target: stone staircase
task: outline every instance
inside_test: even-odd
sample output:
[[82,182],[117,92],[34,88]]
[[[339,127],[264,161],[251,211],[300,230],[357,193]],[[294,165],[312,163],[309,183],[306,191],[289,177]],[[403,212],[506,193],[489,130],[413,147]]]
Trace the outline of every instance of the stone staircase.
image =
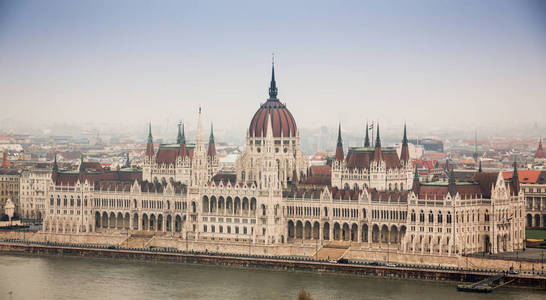
[[336,242],[331,242],[325,245],[318,249],[318,251],[311,257],[319,259],[336,260],[342,257],[346,253],[350,246],[350,242],[334,241]]
[[146,248],[149,243],[153,238],[154,237],[153,235],[139,234],[132,234],[131,236],[121,243],[119,245],[120,248]]

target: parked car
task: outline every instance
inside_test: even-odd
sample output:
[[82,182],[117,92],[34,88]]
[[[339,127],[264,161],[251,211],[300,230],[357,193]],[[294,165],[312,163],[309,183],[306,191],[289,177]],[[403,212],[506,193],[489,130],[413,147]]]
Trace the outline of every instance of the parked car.
[[344,258],[341,258],[337,260],[337,263],[344,264],[345,264],[349,263],[348,259]]

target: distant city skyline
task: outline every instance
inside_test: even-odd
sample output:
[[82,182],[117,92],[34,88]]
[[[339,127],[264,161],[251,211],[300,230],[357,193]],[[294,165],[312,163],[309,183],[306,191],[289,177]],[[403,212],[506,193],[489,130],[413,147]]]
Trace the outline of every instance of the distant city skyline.
[[0,131],[34,129],[57,124],[101,126],[105,124],[132,132],[142,132],[150,120],[158,132],[174,131],[179,119],[194,127],[198,107],[203,107],[205,122],[214,122],[216,130],[240,132],[242,138],[253,114],[267,97],[272,51],[276,57],[276,72],[280,99],[287,104],[301,128],[335,127],[341,121],[344,128],[353,131],[364,127],[364,120],[377,120],[388,128],[401,128],[404,122],[419,132],[456,129],[492,131],[516,127],[545,129],[543,113],[546,109],[546,21],[543,1],[442,1],[398,2],[395,6],[378,1],[331,3],[324,1],[303,2],[247,3],[224,3],[164,2],[160,5],[137,1],[118,2],[100,1],[2,1],[0,5],[0,94],[2,105],[0,112]]

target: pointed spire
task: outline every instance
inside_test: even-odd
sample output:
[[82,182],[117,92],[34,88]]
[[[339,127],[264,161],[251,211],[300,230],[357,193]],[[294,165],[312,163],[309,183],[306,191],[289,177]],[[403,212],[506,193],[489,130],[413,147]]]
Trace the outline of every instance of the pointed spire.
[[412,189],[415,194],[418,195],[420,190],[420,184],[418,171],[418,167],[419,166],[415,165],[415,170],[414,174],[413,183]]
[[126,154],[126,159],[125,163],[124,168],[130,168],[131,166],[129,155],[128,151]]
[[406,127],[406,123],[404,123],[403,142],[402,140],[403,145],[407,145],[408,144],[407,135]]
[[406,162],[409,161],[409,151],[407,137],[406,128],[406,124],[404,124],[404,128],[402,145],[400,158],[401,160]]
[[514,195],[518,195],[519,193],[519,178],[517,168],[517,161],[518,160],[514,159],[513,168],[514,166],[512,180],[513,191]]
[[153,144],[153,140],[151,127],[151,123],[150,121],[149,125],[148,140],[146,141],[150,144]]
[[338,133],[337,144],[338,148],[340,146],[342,146],[341,128],[341,126],[339,122],[338,129]]
[[341,132],[341,126],[339,122],[338,133],[337,143],[335,157],[336,161],[343,161],[344,159],[344,153],[342,141]]
[[380,149],[381,145],[380,134],[379,128],[379,124],[377,124],[377,133],[375,146],[376,148],[379,147]]
[[456,188],[456,181],[454,171],[452,167],[451,169],[448,182],[448,191],[453,198],[456,194],[457,193]]
[[181,144],[185,143],[185,138],[183,133],[183,129],[181,127],[183,126],[182,122],[179,122],[178,125],[177,143],[177,144]]
[[214,136],[213,129],[213,125],[211,122],[211,127],[209,139],[209,143],[214,143]]
[[369,126],[367,121],[366,123],[365,130],[365,136],[364,147],[370,147],[369,132],[368,134],[369,130]]
[[83,159],[83,155],[82,153],[80,160],[79,172],[82,173],[86,172],[85,171],[84,161]]
[[378,162],[383,160],[383,158],[381,146],[380,133],[379,128],[379,124],[377,124],[377,133],[375,145],[374,154],[374,161]]
[[278,100],[277,97],[278,90],[277,90],[275,78],[274,65],[274,57],[273,55],[272,66],[272,73],[269,91],[269,96],[270,96],[269,100]]
[[213,126],[211,122],[211,129],[209,139],[208,152],[208,156],[210,157],[214,157],[216,156],[215,141],[214,142]]
[[147,157],[152,157],[154,153],[154,149],[153,142],[151,126],[151,121],[149,124],[148,140],[147,141],[146,153],[145,153]]
[[53,168],[53,172],[58,172],[59,168],[58,170],[57,157],[57,153],[55,153],[54,157]]

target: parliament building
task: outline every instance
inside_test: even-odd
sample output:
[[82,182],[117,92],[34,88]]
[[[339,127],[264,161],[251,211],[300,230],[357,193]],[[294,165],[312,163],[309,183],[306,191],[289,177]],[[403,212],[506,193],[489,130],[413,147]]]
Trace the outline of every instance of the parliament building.
[[501,174],[476,171],[471,181],[457,182],[451,169],[447,180],[429,183],[420,182],[419,177],[410,160],[405,125],[402,132],[402,150],[399,156],[394,148],[382,147],[379,126],[372,146],[366,132],[364,147],[353,147],[344,152],[341,129],[338,135],[334,162],[324,166],[310,166],[308,157],[300,149],[300,133],[294,116],[279,99],[273,66],[268,98],[251,118],[246,135],[245,151],[237,158],[235,172],[227,173],[221,170],[216,152],[213,129],[206,141],[199,110],[198,131],[193,143],[187,142],[183,125],[178,128],[177,143],[154,146],[151,125],[149,131],[144,162],[141,168],[124,167],[117,170],[106,170],[98,163],[81,161],[79,170],[61,171],[55,162],[46,198],[43,231],[47,233],[98,236],[150,236],[170,247],[195,247],[202,244],[208,250],[229,252],[254,247],[277,254],[316,255],[323,249],[342,249],[355,257],[366,257],[357,253],[382,253],[386,251],[399,254],[448,257],[480,252],[499,253],[524,248],[525,208],[515,166],[513,179],[506,181]]

